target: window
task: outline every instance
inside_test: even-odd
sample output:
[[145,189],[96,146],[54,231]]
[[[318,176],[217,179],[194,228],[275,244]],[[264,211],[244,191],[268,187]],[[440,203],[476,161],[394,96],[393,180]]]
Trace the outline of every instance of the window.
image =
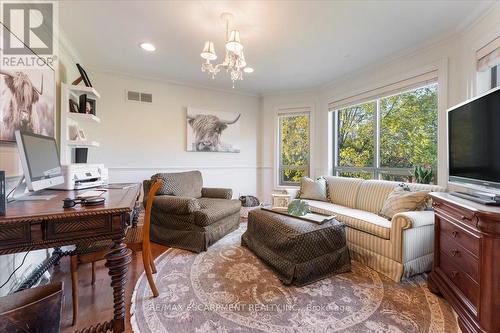
[[308,109],[297,109],[281,110],[278,114],[279,167],[279,186],[299,185],[300,179],[305,176],[309,176],[310,152],[310,113]]
[[341,176],[355,177],[367,179],[379,179],[399,181],[411,181],[414,166],[422,166],[436,170],[437,164],[438,92],[438,83],[431,83],[392,95],[382,97],[366,102],[341,108],[334,111],[335,144],[334,174]]

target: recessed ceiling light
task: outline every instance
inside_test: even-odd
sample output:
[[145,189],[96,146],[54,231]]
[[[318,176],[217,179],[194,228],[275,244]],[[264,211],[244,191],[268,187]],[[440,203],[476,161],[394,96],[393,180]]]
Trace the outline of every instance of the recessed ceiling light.
[[143,50],[147,51],[152,52],[156,50],[156,48],[153,44],[146,42],[142,42],[144,43],[140,43],[139,45]]
[[254,71],[254,69],[250,67],[246,67],[243,69],[245,73],[253,73]]

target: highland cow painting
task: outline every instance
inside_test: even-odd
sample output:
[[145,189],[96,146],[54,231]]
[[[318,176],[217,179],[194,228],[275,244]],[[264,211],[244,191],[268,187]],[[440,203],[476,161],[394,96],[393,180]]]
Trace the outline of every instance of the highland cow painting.
[[215,152],[240,153],[240,130],[241,114],[237,113],[225,112],[208,111],[192,108],[188,108],[187,113],[187,151],[198,152]]
[[0,141],[15,141],[14,134],[16,130],[20,130],[48,136],[54,137],[55,133],[55,115],[54,94],[55,90],[54,81],[54,71],[51,69],[0,69]]

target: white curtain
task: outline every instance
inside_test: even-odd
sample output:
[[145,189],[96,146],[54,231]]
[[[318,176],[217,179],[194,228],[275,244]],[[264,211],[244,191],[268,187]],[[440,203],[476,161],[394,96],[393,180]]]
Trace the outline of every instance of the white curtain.
[[481,72],[488,70],[496,65],[500,64],[500,35],[498,37],[480,49],[476,52],[477,66],[477,70]]

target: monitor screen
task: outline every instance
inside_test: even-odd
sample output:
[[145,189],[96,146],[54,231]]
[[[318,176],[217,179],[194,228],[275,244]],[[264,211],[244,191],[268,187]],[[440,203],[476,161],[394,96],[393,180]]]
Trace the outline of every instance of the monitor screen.
[[54,138],[28,133],[21,133],[21,137],[25,155],[30,175],[31,181],[35,181],[45,179],[61,176],[61,167],[58,154],[56,142],[55,142]]
[[493,186],[491,182],[500,184],[500,132],[499,128],[500,120],[500,90],[498,89],[483,96],[455,108],[448,113],[449,169],[450,180],[460,181],[461,179],[470,180],[480,185]]

